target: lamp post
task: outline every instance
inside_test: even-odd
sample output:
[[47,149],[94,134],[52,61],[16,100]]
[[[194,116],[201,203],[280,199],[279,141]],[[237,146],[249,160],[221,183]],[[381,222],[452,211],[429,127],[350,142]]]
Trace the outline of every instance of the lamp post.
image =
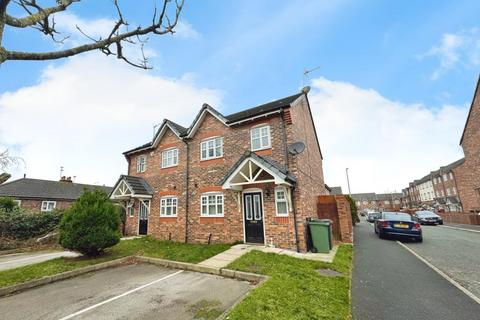
[[346,168],[346,174],[348,189],[349,195],[351,195],[350,184],[349,180],[349,176],[348,172],[349,168]]

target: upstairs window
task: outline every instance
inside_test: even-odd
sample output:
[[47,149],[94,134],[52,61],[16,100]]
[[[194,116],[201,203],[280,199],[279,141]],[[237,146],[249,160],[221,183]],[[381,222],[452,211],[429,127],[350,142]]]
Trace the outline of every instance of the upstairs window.
[[453,174],[451,171],[449,174],[450,180],[453,180]]
[[256,127],[251,129],[251,147],[252,151],[267,149],[271,147],[270,126],[266,125],[264,126]]
[[42,204],[41,211],[53,211],[56,207],[56,201],[42,201]]
[[214,194],[205,194],[201,196],[201,216],[205,216],[212,217],[218,216],[223,217],[224,211],[224,199],[223,194],[219,194],[218,193]]
[[176,217],[177,215],[177,203],[178,201],[176,197],[165,197],[161,198],[161,205],[160,216],[163,217]]
[[162,152],[162,168],[164,168],[176,166],[178,165],[178,149],[170,149]]
[[223,138],[221,137],[217,137],[215,138],[209,139],[202,142],[201,143],[201,160],[207,160],[217,158],[219,158],[223,156]]
[[288,216],[288,211],[287,198],[286,193],[284,188],[279,188],[275,190],[276,212],[277,216]]
[[138,157],[137,158],[137,173],[145,172],[146,168],[146,156],[142,155]]

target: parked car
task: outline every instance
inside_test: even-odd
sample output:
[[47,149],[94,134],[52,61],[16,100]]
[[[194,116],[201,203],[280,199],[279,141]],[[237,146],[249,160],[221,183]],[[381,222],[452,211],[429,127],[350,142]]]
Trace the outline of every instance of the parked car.
[[380,212],[369,212],[367,215],[367,220],[368,222],[372,222],[372,224],[376,220],[380,218],[381,214]]
[[375,232],[379,238],[385,238],[391,236],[396,236],[406,238],[410,238],[415,240],[419,242],[423,241],[422,229],[420,223],[413,221],[412,217],[409,214],[400,212],[382,212],[380,219],[376,220],[374,226]]
[[413,219],[418,222],[422,225],[426,224],[431,225],[439,225],[437,224],[443,225],[443,218],[433,212],[429,211],[421,210],[423,211],[416,211],[414,215]]

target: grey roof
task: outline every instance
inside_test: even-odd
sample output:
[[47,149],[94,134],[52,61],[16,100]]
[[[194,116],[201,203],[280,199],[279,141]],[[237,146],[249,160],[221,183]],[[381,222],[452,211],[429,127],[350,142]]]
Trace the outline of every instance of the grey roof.
[[75,200],[83,193],[84,189],[90,189],[98,188],[110,194],[112,187],[94,185],[82,184],[64,181],[56,181],[26,178],[19,179],[0,185],[0,196],[8,196],[16,198],[41,199]]
[[331,188],[330,194],[335,195],[339,195],[343,194],[341,186],[337,186],[335,187],[331,187],[330,190]]
[[286,107],[290,106],[290,104],[300,97],[304,93],[302,92],[291,96],[280,99],[264,104],[235,113],[225,116],[229,123],[231,123],[250,118],[254,116],[259,115],[277,110]]
[[112,189],[111,192],[113,192],[122,180],[126,182],[130,187],[135,194],[140,195],[153,195],[154,191],[154,189],[148,184],[146,180],[141,177],[125,175],[121,175]]
[[227,180],[244,160],[248,158],[253,158],[259,162],[268,169],[272,171],[283,179],[295,183],[297,179],[291,173],[287,171],[285,167],[279,164],[273,160],[267,157],[263,157],[258,155],[254,152],[250,151],[246,151],[232,167],[231,167],[229,171],[220,182],[220,185],[223,185]]
[[169,124],[171,127],[179,137],[185,137],[190,133],[203,112],[207,110],[221,119],[224,123],[229,124],[257,116],[287,107],[293,102],[309,90],[304,89],[302,92],[264,104],[225,116],[208,104],[204,104],[196,116],[189,128],[186,128],[170,120],[165,119],[155,135],[151,142],[146,143],[140,146],[124,152],[123,154],[127,154],[144,149],[152,148],[154,142],[164,125]]
[[358,193],[356,194],[351,194],[352,198],[356,201],[382,201],[387,200],[398,199],[404,195],[401,193],[386,193],[382,194],[370,193]]

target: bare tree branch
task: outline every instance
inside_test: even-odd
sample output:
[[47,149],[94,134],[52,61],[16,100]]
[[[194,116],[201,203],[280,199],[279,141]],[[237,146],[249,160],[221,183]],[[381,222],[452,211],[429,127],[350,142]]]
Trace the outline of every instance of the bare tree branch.
[[[90,43],[62,50],[47,52],[27,52],[11,50],[2,47],[2,32],[5,25],[19,28],[32,27],[51,37],[56,42],[63,42],[67,37],[59,40],[55,37],[59,34],[55,28],[55,22],[53,14],[64,11],[72,4],[81,0],[57,0],[57,6],[47,8],[43,8],[34,0],[12,0],[29,14],[23,18],[14,18],[6,13],[9,0],[0,0],[0,66],[4,61],[15,60],[50,60],[64,58],[79,54],[87,51],[98,50],[107,55],[113,55],[136,67],[149,69],[148,60],[145,56],[144,47],[146,41],[139,38],[150,33],[157,35],[173,34],[184,4],[184,0],[164,0],[160,14],[157,17],[157,10],[155,5],[152,23],[145,27],[139,26],[129,31],[129,25],[122,13],[118,0],[112,0],[117,14],[117,20],[112,29],[106,37],[97,39],[88,35],[78,26],[77,27],[80,33],[87,37]],[[133,62],[125,56],[123,47],[124,43],[135,44],[139,45],[142,58],[139,63]],[[169,9],[172,4],[174,11]]]
[[11,156],[10,156],[8,148],[7,150],[1,151],[0,154],[0,172],[6,172],[7,169],[12,167],[16,167],[21,163],[19,162],[24,162],[22,158]]

